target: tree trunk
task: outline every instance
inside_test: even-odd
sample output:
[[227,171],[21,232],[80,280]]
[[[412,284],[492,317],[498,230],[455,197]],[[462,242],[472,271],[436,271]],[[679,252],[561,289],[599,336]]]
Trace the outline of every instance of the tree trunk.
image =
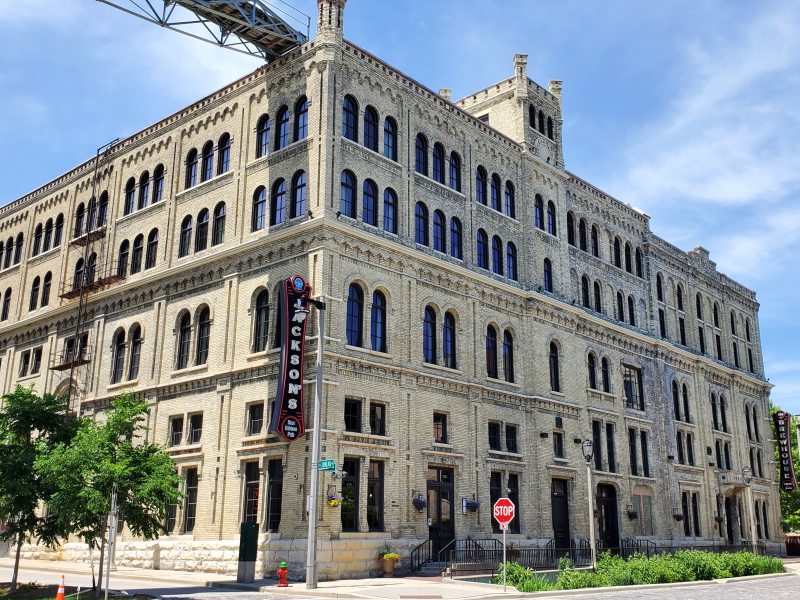
[[97,585],[95,589],[95,599],[99,600],[101,590],[103,586],[103,570],[105,546],[106,542],[104,534],[101,538],[100,551],[100,556],[98,570],[98,580]]
[[23,536],[21,532],[17,536],[17,546],[14,567],[10,589],[11,592],[16,591],[17,587],[19,564],[21,553],[21,548],[23,544]]

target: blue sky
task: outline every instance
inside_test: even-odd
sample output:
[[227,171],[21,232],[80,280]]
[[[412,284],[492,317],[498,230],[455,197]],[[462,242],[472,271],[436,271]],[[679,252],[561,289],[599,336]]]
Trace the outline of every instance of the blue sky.
[[[775,386],[771,397],[789,411],[800,414],[800,319],[797,312],[800,266],[800,11],[796,2],[685,0],[667,2],[567,0],[454,0],[385,2],[348,0],[345,24],[346,37],[433,89],[450,86],[456,99],[512,75],[514,53],[529,54],[528,75],[544,86],[550,78],[564,80],[564,146],[567,168],[618,198],[648,212],[654,232],[686,251],[699,244],[709,249],[720,270],[757,291],[767,376]],[[0,141],[0,205],[36,188],[93,155],[96,148],[113,139],[128,136],[257,67],[258,61],[150,25],[92,0],[29,0],[5,3],[0,14]],[[314,16],[317,4],[312,0],[289,0],[306,13]]]

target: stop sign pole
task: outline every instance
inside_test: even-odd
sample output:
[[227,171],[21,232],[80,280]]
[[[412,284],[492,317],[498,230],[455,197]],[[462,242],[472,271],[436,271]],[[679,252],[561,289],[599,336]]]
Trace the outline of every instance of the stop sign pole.
[[496,521],[498,522],[503,533],[503,583],[504,593],[507,589],[506,583],[507,579],[506,541],[506,533],[510,523],[515,517],[515,505],[508,497],[502,497],[497,500],[493,507],[493,515]]

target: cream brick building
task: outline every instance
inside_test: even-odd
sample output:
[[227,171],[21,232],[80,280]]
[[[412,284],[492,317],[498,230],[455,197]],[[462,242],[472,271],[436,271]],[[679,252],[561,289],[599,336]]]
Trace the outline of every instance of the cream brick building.
[[[564,547],[588,537],[585,463],[579,442],[593,438],[598,536],[610,548],[637,540],[674,544],[738,543],[749,538],[751,510],[760,540],[777,553],[781,540],[768,407],[769,385],[764,376],[755,293],[720,273],[703,247],[684,252],[651,233],[648,216],[564,170],[560,81],[542,87],[527,77],[525,55],[514,56],[513,76],[454,103],[447,89],[435,93],[342,38],[343,1],[319,0],[318,38],[112,147],[109,151],[0,209],[1,379],[3,393],[22,383],[44,391],[69,389],[72,376],[73,410],[95,415],[119,392],[131,391],[150,402],[149,439],[167,447],[185,481],[186,502],[175,508],[165,537],[146,543],[121,532],[118,562],[166,568],[235,572],[240,522],[259,523],[261,568],[269,570],[282,558],[299,574],[304,566],[310,436],[288,445],[266,431],[277,373],[275,290],[281,279],[299,272],[327,304],[322,456],[335,459],[345,479],[321,476],[320,577],[361,575],[378,571],[377,553],[387,539],[405,555],[429,537],[435,550],[453,539],[494,537],[490,506],[496,496],[509,494],[519,507],[510,538],[517,545]],[[306,376],[313,372],[316,324],[311,314]],[[753,507],[745,501],[742,467],[753,468]],[[85,548],[67,543],[61,556],[81,556]],[[88,307],[86,324],[75,323],[81,301]],[[308,426],[315,386],[305,389]],[[328,507],[327,495],[343,495],[342,506]],[[412,499],[425,498],[428,507],[418,511]]]

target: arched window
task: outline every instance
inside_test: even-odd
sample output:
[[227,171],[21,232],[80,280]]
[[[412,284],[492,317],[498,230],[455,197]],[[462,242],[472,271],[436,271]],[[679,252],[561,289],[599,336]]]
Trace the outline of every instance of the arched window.
[[628,298],[628,303],[629,321],[630,325],[634,326],[636,325],[635,310],[635,306],[634,299],[631,295]]
[[224,202],[219,202],[214,209],[213,217],[212,240],[211,245],[214,246],[224,243],[224,241],[226,214],[226,206]]
[[501,211],[501,181],[499,176],[496,173],[492,175],[490,185],[490,194],[491,208],[497,211]]
[[208,209],[202,209],[198,215],[197,220],[197,226],[195,238],[195,252],[204,251],[207,247],[208,241],[209,213]]
[[587,251],[588,246],[587,241],[587,225],[585,219],[580,219],[579,224],[579,248],[584,251]]
[[122,379],[124,370],[125,356],[125,333],[123,329],[119,329],[116,333],[114,337],[112,352],[112,365],[111,384],[119,383]]
[[597,227],[593,224],[591,231],[591,252],[594,257],[599,257],[599,239]]
[[684,415],[684,422],[691,422],[690,416],[689,399],[689,394],[688,387],[685,383],[682,386],[682,398]]
[[574,246],[576,245],[575,227],[573,214],[569,211],[567,214],[567,230],[568,244]]
[[293,140],[295,142],[306,138],[308,134],[308,110],[309,104],[306,96],[301,96],[297,101],[295,105],[294,127]]
[[607,393],[611,393],[611,383],[609,362],[607,358],[603,357],[601,361],[601,367],[602,379],[603,391]]
[[204,307],[199,314],[197,322],[197,337],[196,358],[195,365],[202,365],[207,363],[209,351],[210,331],[211,324],[210,315],[210,308]]
[[305,171],[298,171],[294,176],[292,181],[291,204],[291,218],[297,218],[305,215],[307,206],[307,179]]
[[[81,236],[84,231],[85,215],[85,209],[84,204],[82,201],[78,206],[76,210],[75,217],[75,225],[74,229],[73,238],[77,238]],[[11,244],[13,244],[13,240],[10,240]],[[132,177],[129,183],[133,181]]]
[[485,170],[482,166],[479,166],[476,171],[476,182],[475,186],[476,190],[476,200],[479,204],[487,205],[487,174]]
[[[423,359],[425,363],[437,364],[436,349],[436,334],[437,322],[435,311],[431,306],[427,306],[424,311],[423,330]],[[10,289],[7,293],[9,295]]]
[[[193,187],[197,182],[198,155],[197,150],[193,148],[188,152],[186,161],[185,184],[185,189]],[[132,197],[130,203],[126,193],[126,201],[125,205],[126,209],[125,215],[132,211],[133,206]],[[130,204],[130,211],[127,210]]]
[[3,300],[2,312],[0,315],[0,321],[4,321],[9,319],[10,313],[11,304],[12,296],[12,292],[11,288],[7,288],[4,295]]
[[203,147],[202,152],[202,162],[200,174],[200,178],[201,182],[209,180],[213,177],[214,147],[213,142],[209,140]]
[[287,106],[282,106],[277,114],[277,127],[275,139],[275,151],[279,150],[288,146],[290,137],[289,110]]
[[351,95],[346,95],[343,101],[342,134],[343,137],[356,142],[358,141],[358,106],[356,101]]
[[489,269],[488,244],[488,238],[486,233],[483,229],[479,229],[476,238],[476,250],[477,266],[484,269]]
[[184,312],[179,321],[178,332],[178,338],[176,362],[176,370],[185,369],[188,365],[191,341],[191,318],[189,312]]
[[599,282],[595,281],[593,285],[594,290],[594,308],[596,312],[601,313],[602,311],[602,305],[601,288]]
[[636,273],[637,277],[643,278],[643,259],[641,250],[638,246],[635,251],[635,265]]
[[[45,252],[49,250],[52,246],[53,232],[53,218],[48,219],[44,228],[44,233],[42,251]],[[2,242],[0,242],[0,257],[2,254]]]
[[555,392],[560,392],[560,381],[559,358],[559,352],[557,344],[555,342],[551,342],[549,350],[549,369],[551,390]]
[[377,219],[378,215],[377,206],[377,195],[378,191],[375,182],[369,179],[366,179],[363,184],[362,193],[362,222],[373,226],[377,226]]
[[622,293],[618,291],[617,296],[617,320],[624,322],[625,320],[625,316],[624,299]]
[[364,116],[364,127],[363,142],[365,147],[376,152],[378,151],[378,116],[376,111],[373,107],[369,106],[365,109]]
[[263,289],[256,298],[255,304],[253,344],[253,352],[262,352],[267,349],[268,339],[269,298],[269,292]]
[[543,280],[544,290],[548,292],[553,292],[553,285],[552,268],[551,261],[547,258],[545,258],[543,264]]
[[3,268],[8,268],[12,263],[14,245],[14,241],[13,237],[9,237],[6,243],[5,250],[3,265]]
[[663,286],[663,282],[661,274],[659,273],[656,278],[656,287],[657,301],[662,302],[664,301]]
[[552,140],[554,139],[553,125],[553,121],[552,117],[547,116],[547,137]]
[[267,155],[269,151],[270,119],[268,115],[264,114],[258,119],[256,130],[256,144],[255,153],[257,159]]
[[696,311],[698,320],[703,320],[703,310],[702,305],[703,307],[702,297],[700,293],[697,293],[696,298]]
[[144,238],[143,234],[138,234],[134,240],[132,249],[131,260],[130,273],[135,274],[141,271],[144,246]]
[[503,244],[499,236],[493,236],[492,241],[492,272],[499,275],[503,275]]
[[272,189],[270,208],[270,226],[281,224],[286,220],[286,187],[285,182],[281,177],[273,184]]
[[340,212],[345,216],[352,218],[356,218],[357,210],[356,185],[356,178],[350,171],[344,170],[341,175],[340,208]]
[[550,201],[547,208],[547,229],[548,233],[554,236],[557,235],[556,214],[554,202]]
[[450,153],[449,170],[449,187],[457,192],[461,192],[461,160],[459,155],[454,151]]
[[349,285],[347,303],[346,326],[347,345],[361,347],[363,344],[363,334],[362,330],[363,318],[363,305],[364,299],[362,289],[355,283]]
[[155,267],[158,250],[158,242],[159,234],[158,229],[153,228],[148,235],[145,263],[145,269],[150,269]]
[[97,256],[96,252],[92,252],[89,256],[86,262],[85,275],[85,280],[89,285],[93,284],[95,280],[97,260]]
[[[127,181],[125,189],[123,211],[125,215],[131,214],[135,208],[135,189],[136,185],[135,180],[132,176]],[[83,204],[79,205],[79,210],[81,213],[81,218],[80,229],[78,228],[77,215],[76,216],[75,238],[82,232],[83,225],[82,220],[82,216]],[[195,184],[193,178],[191,185],[187,180],[187,188]],[[195,170],[196,168],[196,156],[195,158]],[[192,150],[196,154],[196,151]],[[187,173],[187,178],[189,174]]]
[[[100,228],[106,226],[107,222],[108,212],[108,194],[105,190],[101,195],[98,207],[96,222],[96,227]],[[154,181],[154,185],[158,184],[156,179],[156,181]],[[162,174],[163,172],[163,166],[162,168]],[[163,179],[163,173],[162,175],[162,181]],[[162,183],[163,186],[163,180]]]
[[544,206],[542,197],[538,194],[535,195],[534,210],[534,217],[535,227],[539,229],[544,230]]
[[375,291],[372,298],[371,317],[371,326],[370,330],[371,336],[371,350],[378,352],[387,352],[386,335],[386,300],[384,294],[379,291]]
[[426,205],[421,202],[417,202],[415,208],[415,239],[416,243],[426,246],[429,246],[428,221],[428,210]]
[[510,383],[514,383],[515,379],[514,364],[514,349],[512,333],[508,329],[504,331],[503,342],[503,363],[505,380]]
[[40,252],[41,247],[42,243],[43,231],[43,227],[41,223],[36,226],[35,230],[33,243],[32,248],[32,256],[37,256]]
[[416,136],[415,149],[415,171],[426,176],[428,175],[428,143],[426,138],[421,133]]
[[230,164],[231,141],[231,137],[228,133],[224,133],[219,139],[218,144],[217,175],[225,174],[229,170]]
[[389,233],[396,234],[397,232],[397,198],[395,192],[390,188],[386,188],[384,192],[383,211],[383,230]]
[[30,297],[29,304],[29,311],[33,311],[36,310],[38,302],[40,289],[40,277],[36,276],[34,279],[32,284]]
[[187,215],[182,221],[179,244],[179,258],[187,256],[189,253],[191,248],[192,226],[192,215]]
[[[140,210],[144,208],[148,205],[150,190],[150,179],[148,171],[144,171],[141,175],[139,181],[137,209]],[[90,210],[89,226],[90,230],[93,226],[94,219],[92,213],[94,211]],[[90,201],[90,209],[93,208],[93,202]]]
[[529,126],[535,129],[536,129],[536,107],[532,105],[529,105],[528,113],[529,121]]
[[52,282],[52,272],[46,273],[44,278],[43,283],[41,294],[41,299],[40,306],[45,307],[49,305],[49,299]]
[[14,256],[14,264],[18,264],[21,260],[24,243],[24,236],[22,232],[19,232],[16,238]]
[[256,190],[253,196],[252,210],[251,215],[251,231],[255,232],[264,229],[266,222],[266,191],[264,187],[260,186]]
[[446,243],[447,245],[446,234],[446,219],[442,211],[438,209],[434,211],[433,220],[433,246],[434,250],[444,253],[447,253]]
[[487,377],[493,378],[497,378],[498,374],[497,369],[497,333],[493,326],[489,325],[486,331],[485,345],[486,355],[486,367]]
[[133,380],[137,379],[138,375],[141,353],[142,340],[140,327],[137,325],[132,328],[129,337],[129,344],[130,350],[128,370],[128,380]]
[[673,410],[674,418],[677,422],[681,420],[679,387],[677,381],[673,380],[671,386],[672,390]]
[[581,298],[582,306],[586,308],[591,308],[590,302],[589,279],[585,274],[581,279]]
[[513,243],[509,242],[506,248],[506,274],[508,278],[513,281],[518,281],[517,266],[517,257],[516,248]]
[[117,275],[122,278],[126,277],[127,273],[129,254],[129,240],[124,240],[120,245],[118,254],[117,265]]
[[735,314],[733,310],[732,310],[730,314],[730,323],[731,333],[733,336],[737,336],[736,323]]
[[451,312],[447,312],[444,317],[443,330],[443,345],[442,349],[443,361],[443,365],[448,368],[457,369],[456,350],[456,341],[455,318]]
[[625,245],[625,270],[630,273],[632,273],[632,261],[631,248],[630,244],[626,242]]
[[684,311],[683,288],[681,284],[678,284],[676,288],[676,299],[677,309],[680,311]]
[[597,367],[596,361],[596,357],[594,353],[590,352],[587,359],[588,379],[588,387],[591,389],[597,389],[597,375],[596,371]]
[[618,237],[614,241],[614,249],[613,262],[614,266],[621,268],[622,267],[621,250],[621,243]]
[[56,220],[54,232],[53,243],[53,248],[60,246],[62,240],[64,220],[63,214],[59,214]]
[[450,223],[450,255],[454,258],[461,260],[463,257],[462,230],[461,221],[457,218],[452,216]]
[[444,162],[445,158],[445,152],[443,146],[439,143],[435,143],[433,150],[433,170],[432,168],[433,179],[438,182],[444,184],[445,180]]
[[516,217],[515,198],[515,193],[513,184],[508,180],[505,185],[505,214],[510,217],[514,218]]
[[397,125],[394,119],[390,117],[386,117],[384,124],[384,156],[394,161],[397,161]]
[[715,302],[713,306],[713,321],[715,329],[720,327],[719,316],[719,307],[717,303]]

